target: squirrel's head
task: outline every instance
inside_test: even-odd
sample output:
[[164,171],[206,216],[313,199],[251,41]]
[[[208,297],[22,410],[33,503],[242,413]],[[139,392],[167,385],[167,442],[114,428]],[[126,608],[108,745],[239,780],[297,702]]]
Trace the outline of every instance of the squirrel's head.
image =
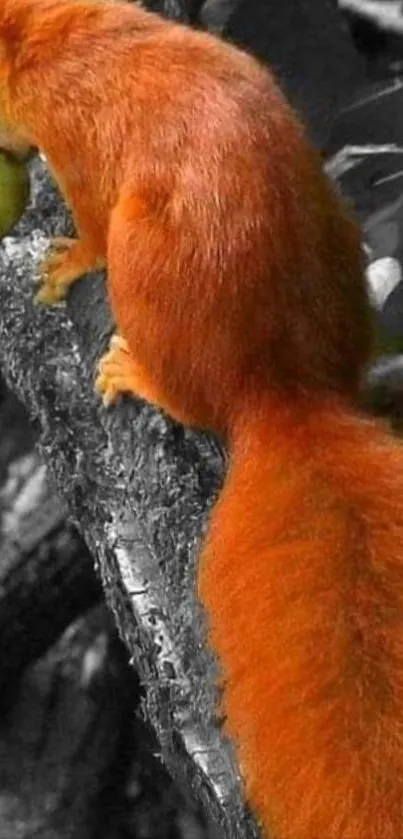
[[32,144],[26,134],[19,120],[13,118],[13,113],[9,103],[9,93],[7,72],[4,64],[1,39],[0,41],[0,151],[4,150],[23,160],[27,159],[32,153]]
[[32,152],[32,147],[22,128],[12,116],[13,110],[10,105],[12,94],[12,81],[15,64],[24,30],[29,24],[31,2],[26,0],[0,0],[0,151],[4,150],[23,160],[30,156]]
[[37,134],[37,123],[43,117],[38,111],[35,91],[38,84],[38,71],[48,80],[54,56],[64,49],[70,35],[77,27],[84,32],[87,22],[90,31],[91,24],[102,16],[104,8],[115,0],[0,0],[0,147],[20,157],[30,154]]
[[12,129],[7,123],[2,121],[1,112],[0,110],[0,151],[7,151],[20,160],[24,161],[31,157],[34,150],[33,147],[18,129]]

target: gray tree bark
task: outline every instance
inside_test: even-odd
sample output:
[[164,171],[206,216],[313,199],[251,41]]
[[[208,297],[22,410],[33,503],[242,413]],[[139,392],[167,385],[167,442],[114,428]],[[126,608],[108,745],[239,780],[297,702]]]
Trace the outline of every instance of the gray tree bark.
[[34,162],[32,204],[13,236],[4,239],[0,249],[0,368],[7,382],[27,407],[38,432],[39,446],[57,491],[67,503],[71,517],[84,536],[102,580],[108,602],[145,687],[145,711],[159,739],[162,756],[174,776],[191,787],[218,824],[223,837],[249,839],[258,835],[255,823],[245,810],[238,772],[231,745],[222,738],[215,715],[218,696],[216,686],[217,666],[205,646],[203,617],[195,595],[196,557],[208,510],[215,497],[224,472],[224,456],[217,442],[208,436],[183,429],[140,400],[127,400],[105,412],[92,388],[96,362],[106,346],[112,326],[105,298],[104,277],[98,273],[86,277],[72,289],[66,306],[43,310],[32,305],[34,278],[38,259],[45,249],[50,234],[67,234],[70,223],[39,162]]
[[94,572],[92,558],[85,544],[75,528],[66,520],[67,508],[49,486],[45,467],[37,454],[33,452],[13,464],[8,479],[0,495],[0,709],[9,702],[25,669],[35,660],[43,655],[69,625],[102,598],[102,588]]
[[71,628],[46,656],[25,674],[12,704],[0,717],[0,834],[3,839],[92,839],[103,836],[104,823],[98,797],[104,792],[106,780],[119,754],[122,736],[128,736],[131,714],[128,699],[134,704],[136,699],[110,617],[103,606],[93,610]]

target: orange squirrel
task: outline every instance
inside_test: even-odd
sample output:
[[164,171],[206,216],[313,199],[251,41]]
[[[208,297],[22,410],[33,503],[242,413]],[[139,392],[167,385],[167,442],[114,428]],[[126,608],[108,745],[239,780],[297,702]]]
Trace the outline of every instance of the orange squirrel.
[[320,161],[268,71],[253,58],[207,34],[190,30],[125,3],[96,3],[85,0],[2,0],[0,8],[0,144],[31,144],[42,149],[75,217],[79,239],[57,240],[46,263],[38,300],[50,303],[62,299],[69,285],[90,268],[107,264],[109,296],[118,331],[100,365],[96,386],[107,404],[123,391],[139,394],[186,423],[211,429],[226,437],[231,455],[230,469],[200,557],[198,590],[208,615],[209,640],[219,656],[223,672],[225,729],[235,742],[247,796],[270,839],[403,839],[403,451],[380,423],[361,416],[355,406],[360,377],[371,350],[371,330],[358,229],[322,171]]

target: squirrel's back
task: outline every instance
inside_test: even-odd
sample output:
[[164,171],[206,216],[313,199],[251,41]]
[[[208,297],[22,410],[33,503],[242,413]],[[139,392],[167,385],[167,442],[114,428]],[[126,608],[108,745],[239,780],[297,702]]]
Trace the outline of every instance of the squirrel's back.
[[[205,365],[195,375],[201,382],[220,356],[224,367],[236,371],[230,388],[235,396],[244,381],[252,390],[266,384],[288,389],[312,387],[355,391],[370,348],[370,327],[359,232],[323,173],[319,157],[310,146],[299,120],[285,100],[270,71],[252,57],[214,37],[162,19],[128,3],[95,3],[88,0],[5,0],[0,12],[0,33],[10,54],[8,108],[10,119],[21,120],[47,158],[81,226],[86,228],[105,258],[112,208],[119,203],[112,229],[134,228],[139,200],[160,231],[162,241],[173,242],[164,264],[184,306],[188,285],[198,300]],[[138,290],[120,273],[113,300],[137,294],[145,284],[140,277]],[[161,256],[154,253],[151,235],[143,249],[144,271],[154,275],[147,263],[159,264]],[[222,415],[216,384],[206,381],[206,388]],[[164,329],[170,313],[163,311]]]

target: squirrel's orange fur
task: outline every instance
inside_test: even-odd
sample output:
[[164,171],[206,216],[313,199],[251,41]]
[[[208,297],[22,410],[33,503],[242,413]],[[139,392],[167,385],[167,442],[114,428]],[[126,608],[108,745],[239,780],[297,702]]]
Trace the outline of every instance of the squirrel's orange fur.
[[5,145],[27,143],[42,148],[74,214],[79,238],[71,244],[59,241],[48,260],[39,300],[60,300],[69,284],[90,267],[107,263],[109,294],[119,333],[101,364],[97,386],[107,402],[121,391],[133,391],[160,405],[182,421],[215,430],[227,439],[231,454],[230,472],[214,512],[200,561],[199,592],[208,614],[209,638],[220,659],[224,680],[225,730],[234,738],[249,800],[272,839],[403,839],[403,454],[400,446],[377,422],[361,417],[354,407],[360,376],[371,349],[371,332],[358,231],[320,169],[322,165],[268,71],[249,56],[205,34],[192,31],[122,3],[62,2],[55,0],[2,0],[0,11],[0,101]]

